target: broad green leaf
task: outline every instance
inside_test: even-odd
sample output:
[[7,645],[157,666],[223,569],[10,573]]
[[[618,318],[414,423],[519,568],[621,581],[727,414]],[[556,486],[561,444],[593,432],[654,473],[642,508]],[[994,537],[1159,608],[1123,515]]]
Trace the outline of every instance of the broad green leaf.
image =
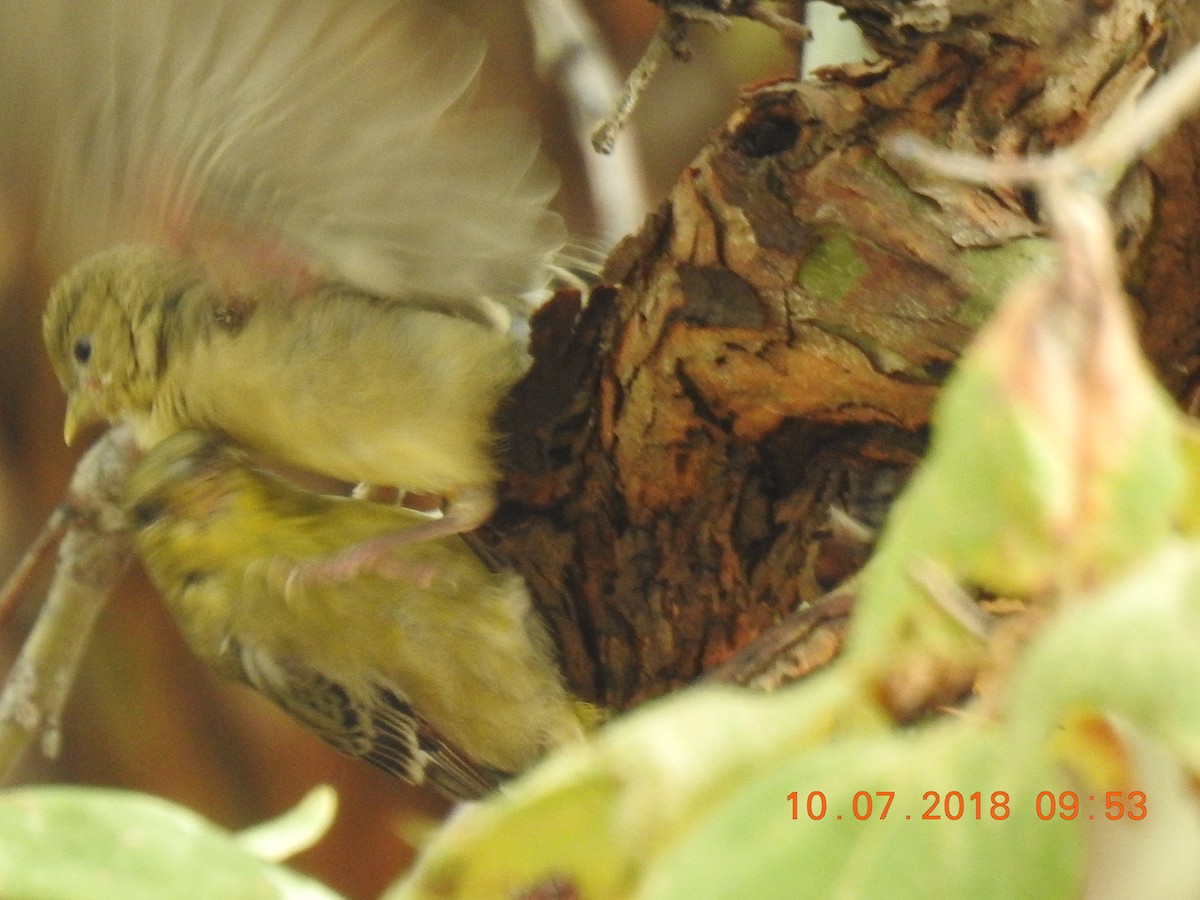
[[1041,277],[1017,287],[947,381],[933,415],[934,432],[927,457],[895,505],[876,552],[864,572],[848,653],[869,667],[903,669],[911,657],[971,665],[980,659],[983,645],[913,577],[920,567],[934,567],[953,584],[1003,595],[1052,597],[1118,574],[1163,545],[1177,525],[1189,489],[1181,417],[1141,357],[1121,297],[1096,296],[1094,310],[1078,298],[1063,299],[1059,280]]
[[319,884],[279,866],[259,861],[238,845],[236,837],[186,809],[152,796],[118,790],[65,786],[44,786],[13,789],[0,793],[0,896],[7,898],[36,898],[40,900],[95,900],[99,898],[143,900],[336,900],[338,895]]
[[876,731],[883,727],[875,707],[858,696],[858,685],[843,678],[815,679],[801,689],[769,697],[717,686],[689,690],[648,706],[606,728],[588,744],[559,753],[491,799],[459,814],[438,836],[412,874],[388,898],[470,898],[515,893],[554,878],[565,878],[587,897],[619,897],[635,883],[643,864],[693,826],[705,807],[760,766],[821,743],[842,729]]
[[1061,792],[1070,785],[1046,762],[1018,769],[1007,764],[999,730],[956,721],[911,735],[901,734],[830,744],[749,778],[725,800],[707,811],[685,838],[655,861],[635,896],[639,900],[693,897],[767,900],[809,898],[999,898],[1072,896],[1080,879],[1082,834],[1077,824],[1039,818],[1034,802],[1041,791]]
[[1082,713],[1117,713],[1170,745],[1193,772],[1200,773],[1200,624],[1200,543],[1177,541],[1117,582],[1079,601],[1043,629],[1030,646],[1013,679],[1008,714],[1022,741],[1036,748],[1052,738],[1062,724]]

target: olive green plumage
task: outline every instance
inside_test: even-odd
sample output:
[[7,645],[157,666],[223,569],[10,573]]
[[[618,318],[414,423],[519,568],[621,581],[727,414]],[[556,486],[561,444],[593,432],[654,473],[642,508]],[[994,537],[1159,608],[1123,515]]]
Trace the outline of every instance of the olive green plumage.
[[69,16],[71,26],[51,54],[56,79],[41,88],[61,118],[47,178],[56,203],[46,233],[75,265],[54,288],[44,319],[44,336],[54,368],[68,395],[67,436],[92,423],[130,420],[143,448],[187,427],[216,430],[275,459],[337,478],[439,494],[449,501],[443,533],[474,527],[490,513],[497,470],[492,416],[524,366],[522,332],[535,295],[547,285],[566,236],[562,218],[549,208],[558,180],[539,152],[537,135],[521,113],[480,103],[474,86],[486,53],[483,38],[434,0],[345,3],[332,0],[139,0],[82,5]]
[[265,284],[253,295],[230,300],[184,261],[149,247],[129,246],[103,252],[80,265],[54,288],[44,319],[44,335],[54,369],[68,394],[67,438],[83,426],[104,421],[129,420],[143,448],[185,428],[210,428],[281,461],[342,479],[448,494],[471,487],[487,492],[497,476],[492,418],[497,404],[522,372],[522,352],[512,335],[429,304],[382,299],[341,284],[317,284],[299,295]]
[[250,465],[246,455],[212,434],[187,430],[156,446],[134,470],[125,493],[140,556],[194,651],[223,674],[253,686],[341,751],[364,758],[410,781],[431,783],[453,797],[470,798],[486,792],[501,776],[524,769],[551,748],[582,737],[581,707],[566,693],[547,634],[532,609],[522,581],[514,573],[491,573],[457,536],[404,545],[393,552],[409,570],[426,577],[391,579],[364,572],[342,583],[286,584],[292,561],[334,553],[346,545],[413,527],[427,517],[404,508],[309,493]]

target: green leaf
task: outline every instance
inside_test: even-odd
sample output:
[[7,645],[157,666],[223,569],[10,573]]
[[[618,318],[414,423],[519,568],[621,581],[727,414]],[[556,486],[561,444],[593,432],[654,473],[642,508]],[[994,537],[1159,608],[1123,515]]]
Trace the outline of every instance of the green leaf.
[[1064,778],[1046,763],[1016,769],[1007,763],[997,729],[958,722],[905,735],[837,743],[798,757],[751,778],[706,814],[680,843],[657,860],[634,896],[640,900],[692,897],[794,900],[798,898],[960,898],[1065,897],[1077,893],[1082,841],[1078,826],[1059,820],[1041,821],[1034,806],[1038,792],[1066,790]]
[[1062,296],[1065,279],[1042,277],[1020,284],[966,354],[944,388],[933,416],[934,431],[928,456],[893,509],[876,553],[864,572],[848,653],[871,668],[904,671],[906,657],[932,658],[947,664],[975,665],[983,646],[913,578],[915,569],[933,566],[952,584],[1001,595],[1051,598],[1120,574],[1164,544],[1176,528],[1189,491],[1185,435],[1178,412],[1140,355],[1123,298],[1100,291],[1092,302]]
[[1193,772],[1200,773],[1200,596],[1200,545],[1178,540],[1121,580],[1078,601],[1037,635],[1014,676],[1008,705],[1010,719],[1021,727],[1021,738],[1035,748],[1050,739],[1064,723],[1080,713],[1104,711],[1117,713],[1168,743]]
[[460,814],[441,831],[411,875],[388,896],[389,900],[514,895],[555,879],[565,879],[584,897],[623,896],[637,880],[643,864],[693,826],[713,797],[719,797],[760,766],[813,746],[844,729],[878,730],[881,726],[875,706],[856,697],[857,684],[838,678],[817,678],[798,690],[772,697],[714,686],[683,691],[612,724],[587,744],[560,752],[489,800]]
[[118,790],[61,786],[17,788],[0,793],[0,897],[46,900],[94,900],[101,897],[128,900],[260,900],[336,900],[338,894],[287,869],[258,860],[237,844],[236,837],[186,809],[152,796]]
[[255,857],[269,861],[281,861],[312,847],[327,833],[336,816],[337,808],[337,793],[330,785],[319,785],[311,790],[296,806],[276,818],[239,832],[236,837],[237,843]]

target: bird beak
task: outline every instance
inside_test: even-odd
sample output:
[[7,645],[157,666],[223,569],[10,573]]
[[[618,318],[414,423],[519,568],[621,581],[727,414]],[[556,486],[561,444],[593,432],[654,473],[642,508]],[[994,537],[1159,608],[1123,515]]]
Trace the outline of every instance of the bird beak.
[[64,440],[68,446],[72,444],[81,430],[104,419],[89,397],[79,392],[73,392],[69,394],[64,424]]

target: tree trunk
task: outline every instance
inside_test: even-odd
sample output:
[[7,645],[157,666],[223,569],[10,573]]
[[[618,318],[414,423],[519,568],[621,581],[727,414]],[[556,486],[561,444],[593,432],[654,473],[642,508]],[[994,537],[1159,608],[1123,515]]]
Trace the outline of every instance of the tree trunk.
[[[535,365],[509,410],[510,475],[487,541],[525,575],[559,642],[570,682],[584,696],[619,709],[687,683],[854,572],[866,555],[854,523],[874,529],[924,447],[928,414],[940,382],[1013,279],[1050,253],[1031,194],[948,183],[890,157],[884,140],[910,131],[952,149],[989,154],[1042,153],[1069,143],[1126,101],[1148,73],[1161,72],[1200,36],[1200,12],[1183,0],[1027,0],[1023,2],[839,0],[885,55],[879,62],[828,72],[820,81],[773,83],[751,90],[640,232],[612,254],[605,279],[575,322],[569,296],[557,298],[535,329]],[[1145,346],[1169,388],[1186,403],[1196,402],[1200,315],[1193,294],[1200,182],[1196,125],[1186,125],[1124,178],[1111,197],[1129,286],[1138,304]]]

